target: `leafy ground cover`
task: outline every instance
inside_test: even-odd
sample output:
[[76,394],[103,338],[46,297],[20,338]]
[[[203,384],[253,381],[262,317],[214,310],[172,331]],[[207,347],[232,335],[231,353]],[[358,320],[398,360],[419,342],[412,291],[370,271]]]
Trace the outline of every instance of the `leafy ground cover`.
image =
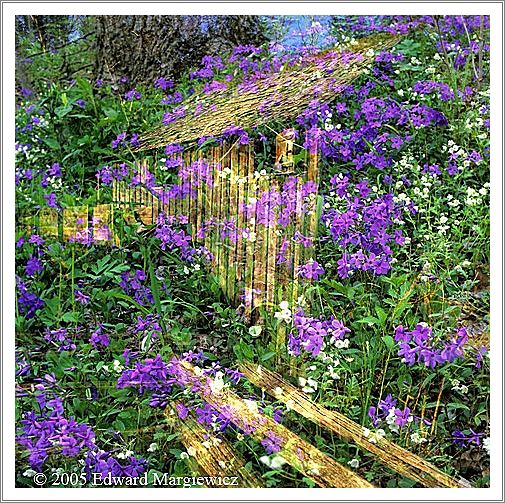
[[[179,368],[182,360],[201,366],[217,391],[226,386],[327,454],[379,487],[413,487],[415,482],[386,470],[373,456],[300,418],[287,406],[264,395],[237,370],[237,363],[246,359],[276,370],[278,352],[272,335],[282,324],[288,335],[282,354],[284,375],[319,404],[342,413],[362,425],[369,439],[388,438],[425,458],[449,474],[464,477],[477,487],[489,486],[489,31],[489,19],[481,16],[335,18],[327,27],[314,20],[294,45],[274,40],[265,47],[239,46],[229,54],[211,55],[177,82],[161,76],[149,87],[138,86],[126,76],[117,82],[90,79],[84,72],[69,82],[58,81],[56,71],[67,49],[26,62],[28,70],[43,76],[32,89],[18,87],[16,119],[16,214],[111,201],[110,185],[114,179],[140,183],[128,170],[136,160],[148,158],[151,169],[146,186],[162,186],[167,198],[174,197],[174,184],[200,165],[185,166],[176,156],[186,145],[174,144],[146,152],[136,152],[144,133],[162,124],[175,126],[189,112],[184,103],[193,98],[194,115],[203,114],[222,89],[246,94],[264,79],[312,62],[321,49],[337,46],[350,53],[361,37],[380,32],[401,34],[401,39],[391,51],[375,53],[365,72],[328,101],[318,101],[318,88],[305,110],[290,121],[274,119],[247,132],[231,120],[219,138],[202,137],[198,144],[203,150],[223,139],[256,145],[259,170],[274,171],[272,131],[295,128],[301,168],[316,139],[321,153],[318,236],[300,236],[314,249],[315,259],[299,267],[302,286],[297,302],[284,301],[262,313],[263,323],[250,325],[243,316],[243,306],[230,306],[209,266],[209,252],[193,241],[184,221],[164,217],[144,231],[118,217],[115,226],[122,231],[121,247],[102,246],[83,234],[66,243],[17,225],[16,266],[17,486],[34,488],[34,474],[76,473],[72,486],[94,486],[93,474],[135,477],[147,473],[151,482],[156,474],[188,475],[189,453],[165,415],[165,408],[176,404],[179,418],[190,417],[230,442],[268,487],[312,487],[315,483],[287,466],[278,453],[284,439],[271,435],[258,443],[226,413],[207,404],[195,391],[187,391]],[[265,201],[259,200],[248,210],[259,216],[265,212]]]

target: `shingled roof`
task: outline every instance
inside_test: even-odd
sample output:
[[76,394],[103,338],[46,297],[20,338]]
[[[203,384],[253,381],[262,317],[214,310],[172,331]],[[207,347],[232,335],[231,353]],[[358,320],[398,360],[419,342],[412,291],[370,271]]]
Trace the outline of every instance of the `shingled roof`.
[[[168,125],[156,128],[146,133],[140,138],[141,144],[136,150],[147,150],[175,143],[194,142],[203,137],[220,137],[231,124],[247,130],[274,120],[282,120],[294,118],[299,114],[316,98],[322,103],[332,101],[336,95],[362,73],[373,60],[378,52],[390,49],[399,42],[399,36],[381,33],[360,39],[356,44],[324,51],[309,58],[308,63],[289,67],[278,73],[259,79],[247,87],[219,90],[209,94],[201,93],[193,95],[181,104],[185,111],[185,116]],[[202,112],[196,113],[197,105]]]

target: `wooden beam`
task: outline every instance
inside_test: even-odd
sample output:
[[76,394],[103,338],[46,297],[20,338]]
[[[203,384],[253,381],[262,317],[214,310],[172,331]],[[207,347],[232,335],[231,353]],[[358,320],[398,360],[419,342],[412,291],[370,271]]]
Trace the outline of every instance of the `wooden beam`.
[[420,457],[385,439],[380,440],[377,444],[370,442],[363,432],[363,427],[341,414],[317,404],[308,398],[306,394],[300,391],[285,380],[278,374],[258,365],[250,363],[239,364],[239,368],[251,382],[278,400],[284,403],[289,402],[292,409],[322,427],[329,429],[345,440],[352,442],[373,454],[392,470],[420,483],[426,487],[472,487],[465,479],[457,479],[446,474]]
[[[252,472],[246,468],[244,460],[239,456],[234,448],[227,441],[212,434],[201,425],[191,418],[187,418],[183,421],[177,418],[177,427],[181,441],[196,462],[202,474],[212,477],[238,477],[238,485],[226,487],[259,488],[264,486],[263,481]],[[167,408],[165,414],[171,419],[175,414],[171,408]]]
[[247,401],[241,398],[228,388],[217,389],[212,378],[203,375],[202,370],[185,361],[181,361],[180,366],[187,374],[184,380],[190,388],[194,386],[199,387],[203,399],[218,410],[240,429],[250,434],[252,438],[260,442],[273,435],[279,440],[279,450],[277,454],[283,458],[288,464],[321,487],[344,488],[352,487],[369,488],[373,487],[370,483],[355,473],[292,432],[286,427],[278,423],[258,410],[255,402]]

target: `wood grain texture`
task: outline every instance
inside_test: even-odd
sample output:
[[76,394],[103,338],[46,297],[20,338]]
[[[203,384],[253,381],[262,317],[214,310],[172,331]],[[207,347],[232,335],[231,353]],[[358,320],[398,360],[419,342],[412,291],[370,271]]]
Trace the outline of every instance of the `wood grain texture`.
[[326,408],[315,403],[303,393],[286,381],[278,374],[258,365],[250,363],[239,364],[239,368],[251,382],[278,400],[284,403],[289,402],[292,409],[322,427],[331,430],[341,438],[357,445],[373,454],[392,470],[418,482],[425,487],[471,487],[467,481],[451,477],[420,457],[397,445],[385,439],[375,443],[370,442],[363,432],[363,427],[338,412]]

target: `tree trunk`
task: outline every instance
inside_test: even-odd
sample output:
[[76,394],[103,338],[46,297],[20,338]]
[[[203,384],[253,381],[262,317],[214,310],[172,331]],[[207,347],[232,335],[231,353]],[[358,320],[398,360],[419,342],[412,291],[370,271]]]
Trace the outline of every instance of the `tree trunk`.
[[261,44],[266,40],[261,28],[261,22],[257,16],[98,16],[97,21],[97,39],[95,72],[97,77],[116,83],[124,76],[128,76],[133,85],[154,83],[157,78],[161,76],[178,80],[182,74],[190,68],[199,65],[202,57],[207,54],[220,54],[239,44]]

